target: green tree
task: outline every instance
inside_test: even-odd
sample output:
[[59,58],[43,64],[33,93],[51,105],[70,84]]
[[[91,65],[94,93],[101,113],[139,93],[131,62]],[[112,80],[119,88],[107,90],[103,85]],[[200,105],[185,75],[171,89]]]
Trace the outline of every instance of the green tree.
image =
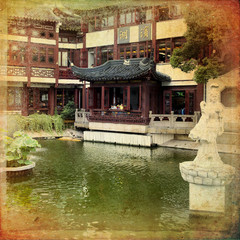
[[74,120],[75,118],[75,113],[76,107],[74,102],[73,101],[69,101],[64,107],[62,112],[61,113],[61,117],[65,120]]
[[234,68],[238,65],[238,47],[239,25],[238,6],[237,1],[228,0],[224,5],[221,1],[204,3],[199,2],[190,4],[186,9],[184,16],[185,21],[187,26],[187,30],[185,34],[186,42],[183,47],[174,50],[170,60],[172,67],[180,69],[185,72],[189,72],[195,69],[194,76],[194,80],[199,83],[206,83],[209,79],[218,77]]

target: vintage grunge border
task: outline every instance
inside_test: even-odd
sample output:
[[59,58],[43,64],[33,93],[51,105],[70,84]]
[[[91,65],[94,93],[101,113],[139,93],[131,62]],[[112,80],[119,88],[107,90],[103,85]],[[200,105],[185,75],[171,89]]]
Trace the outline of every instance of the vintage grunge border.
[[[49,0],[1,0],[0,5],[0,34],[6,36],[0,40],[0,52],[3,54],[7,50],[7,20],[8,16],[7,5],[17,8],[21,5],[29,6],[27,5],[35,6],[46,5],[54,2],[54,4],[64,4],[74,6],[80,6],[84,9],[98,8],[114,4],[125,5],[140,5],[147,2],[155,4],[158,2],[163,2],[162,0],[135,0],[131,1],[125,0],[120,0],[116,1],[112,0],[57,0],[53,1]],[[72,233],[62,230],[51,231],[51,232],[40,229],[37,231],[14,231],[16,232],[6,231],[2,228],[8,219],[2,215],[4,207],[3,204],[6,192],[6,174],[0,172],[0,239],[10,240],[15,239],[79,239],[72,236],[77,233],[77,230],[72,231]],[[144,237],[140,239],[221,239],[226,238],[217,231],[211,234],[199,231],[201,232],[183,233],[177,233],[175,232],[171,233],[167,232],[157,233],[153,233],[147,238]],[[7,99],[6,92],[1,90],[7,87],[7,77],[3,76],[0,76],[0,114],[1,112],[0,121],[1,128],[7,128],[7,122],[4,113],[6,110],[6,103]],[[133,236],[129,237],[120,234],[118,238],[112,238],[103,234],[104,235],[99,235],[99,239],[137,239]],[[221,0],[213,0],[210,2],[215,2],[217,7],[221,7],[222,2],[226,2],[236,4],[238,7],[237,0],[229,0],[225,1]],[[164,2],[176,2],[186,3],[197,2],[194,0],[165,0]],[[4,166],[3,146],[1,144],[0,148],[1,152],[0,167]],[[230,75],[230,78],[234,77],[236,81],[235,88],[239,81],[239,73],[236,75]],[[233,217],[233,221],[239,224],[239,212]],[[0,65],[6,67],[7,67],[7,62],[0,58]],[[236,236],[230,237],[228,239],[237,239]],[[223,216],[219,216],[219,221],[225,217]],[[236,186],[236,191],[239,191],[239,187]],[[209,2],[206,0],[202,0],[202,2]],[[238,41],[238,39],[234,39],[233,41]],[[239,18],[235,20],[239,22]],[[239,121],[239,116],[236,117]],[[96,239],[95,237],[90,239]]]

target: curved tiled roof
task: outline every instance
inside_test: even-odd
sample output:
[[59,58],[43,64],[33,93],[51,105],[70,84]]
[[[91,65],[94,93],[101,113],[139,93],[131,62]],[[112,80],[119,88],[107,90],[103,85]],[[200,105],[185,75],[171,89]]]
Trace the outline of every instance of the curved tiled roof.
[[128,80],[137,79],[145,77],[152,76],[156,80],[161,81],[171,81],[171,78],[169,76],[159,72],[156,72],[155,63],[149,58],[133,58],[135,59],[123,60],[112,60],[108,61],[102,65],[97,67],[91,68],[81,68],[74,66],[71,62],[71,67],[74,74],[82,80],[93,82],[98,81],[124,80]]
[[60,20],[61,19],[54,14],[52,9],[46,7],[40,6],[42,7],[25,7],[18,9],[10,9],[12,10],[8,12],[8,17],[13,18],[20,18],[36,20],[54,22],[59,22]]

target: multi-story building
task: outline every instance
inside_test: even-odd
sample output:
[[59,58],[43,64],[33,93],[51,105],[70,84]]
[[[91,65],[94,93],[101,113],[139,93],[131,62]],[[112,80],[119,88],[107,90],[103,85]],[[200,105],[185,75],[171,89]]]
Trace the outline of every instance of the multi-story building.
[[37,111],[53,114],[55,109],[61,110],[69,100],[73,100],[78,108],[87,108],[87,100],[83,83],[76,78],[68,67],[68,58],[77,66],[82,67],[98,66],[109,60],[149,57],[151,49],[154,49],[154,60],[157,64],[157,70],[168,75],[173,79],[170,83],[163,83],[162,88],[163,97],[161,100],[166,103],[165,109],[166,113],[172,111],[177,112],[184,108],[187,114],[199,109],[199,103],[202,98],[202,86],[197,85],[192,79],[192,75],[183,73],[170,67],[169,60],[173,49],[181,46],[185,40],[183,36],[186,29],[181,13],[181,4],[174,4],[167,2],[161,2],[157,5],[122,7],[113,6],[85,11],[56,8],[39,7],[18,11],[8,15],[8,48],[5,53],[7,57],[7,68],[1,68],[1,75],[7,75],[8,86],[7,91],[7,110],[21,111],[24,116]]
[[196,111],[199,111],[199,104],[203,97],[203,85],[198,85],[192,79],[192,74],[186,74],[177,69],[173,69],[169,63],[170,57],[174,49],[181,47],[185,40],[183,36],[186,30],[186,26],[182,17],[182,10],[187,5],[180,3],[159,1],[157,5],[153,5],[121,7],[111,6],[111,7],[88,11],[87,15],[83,15],[82,11],[75,11],[76,14],[82,15],[84,28],[86,32],[83,38],[83,52],[85,48],[88,55],[88,67],[97,66],[101,65],[110,60],[150,57],[151,48],[155,51],[153,57],[156,64],[157,62],[156,70],[170,76],[173,81],[162,84],[158,104],[161,105],[160,113],[169,113],[172,111],[179,114],[183,111],[188,114],[192,114]]
[[[68,31],[65,27],[60,18],[55,15],[52,10],[44,7],[38,8],[25,9],[17,12],[8,14],[7,23],[7,30],[6,34],[1,34],[1,38],[7,40],[7,49],[1,52],[2,58],[6,58],[5,61],[7,66],[1,66],[1,76],[7,76],[7,88],[1,89],[7,96],[7,111],[21,112],[24,116],[35,112],[39,112],[53,114],[55,110],[60,111],[69,100],[74,101],[77,107],[81,107],[80,95],[83,84],[67,70],[67,56],[78,66],[80,66],[80,49],[82,48],[81,37],[77,34],[77,30],[72,29],[71,34],[67,36]],[[61,25],[64,28],[60,29]]]

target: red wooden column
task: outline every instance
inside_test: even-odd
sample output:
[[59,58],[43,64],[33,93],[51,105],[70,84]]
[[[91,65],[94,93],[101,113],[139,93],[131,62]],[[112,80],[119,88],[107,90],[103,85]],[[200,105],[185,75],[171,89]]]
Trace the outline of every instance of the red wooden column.
[[89,67],[88,66],[88,51],[86,47],[86,34],[88,31],[88,26],[86,22],[86,20],[84,17],[83,20],[81,24],[81,30],[83,34],[82,41],[83,39],[83,47],[80,51],[80,67],[85,68]]
[[49,113],[50,115],[54,115],[55,105],[55,91],[54,87],[51,86],[49,90]]
[[118,34],[118,28],[119,12],[117,11],[115,11],[114,18],[114,41],[113,56],[113,60],[117,60],[118,58],[118,46],[117,42]]
[[139,111],[142,110],[142,85],[139,85]]
[[156,38],[156,19],[157,21],[156,16],[156,8],[157,7],[153,6],[152,11],[152,17],[153,15],[152,20],[152,48],[154,48],[154,59],[156,62],[157,57],[157,53]]
[[26,48],[27,49],[26,54],[27,64],[26,68],[27,82],[27,87],[30,87],[31,83],[31,59],[30,54],[31,54],[30,50],[31,52],[31,27],[29,26],[28,25],[27,30],[28,40]]
[[86,83],[85,80],[83,85],[82,92],[82,108],[85,109],[86,109]]
[[87,101],[86,108],[88,111],[89,107],[89,88],[87,88],[87,97],[86,101],[87,99],[86,103]]
[[57,108],[57,88],[54,88],[54,98],[55,96],[54,103],[54,104]]
[[58,87],[59,71],[58,55],[59,49],[59,29],[61,25],[61,23],[56,23],[56,44],[54,54],[54,58],[56,63],[55,74],[55,87]]
[[78,107],[78,90],[76,87],[74,90],[74,102],[76,107]]
[[149,116],[149,87],[147,82],[146,80],[143,84],[143,96],[142,111],[143,109],[142,113],[144,118],[148,118]]
[[22,112],[21,112],[23,116],[27,116],[28,114],[28,89],[26,84],[24,84],[23,89],[22,104]]
[[204,84],[198,84],[196,90],[195,103],[194,103],[196,107],[195,106],[195,111],[200,111],[200,102],[203,101],[204,89]]
[[127,110],[130,110],[130,86],[127,86]]
[[103,85],[101,89],[102,90],[101,95],[101,109],[104,110],[104,98],[105,88]]
[[80,49],[76,50],[74,50],[74,65],[80,67],[80,57],[81,59]]

